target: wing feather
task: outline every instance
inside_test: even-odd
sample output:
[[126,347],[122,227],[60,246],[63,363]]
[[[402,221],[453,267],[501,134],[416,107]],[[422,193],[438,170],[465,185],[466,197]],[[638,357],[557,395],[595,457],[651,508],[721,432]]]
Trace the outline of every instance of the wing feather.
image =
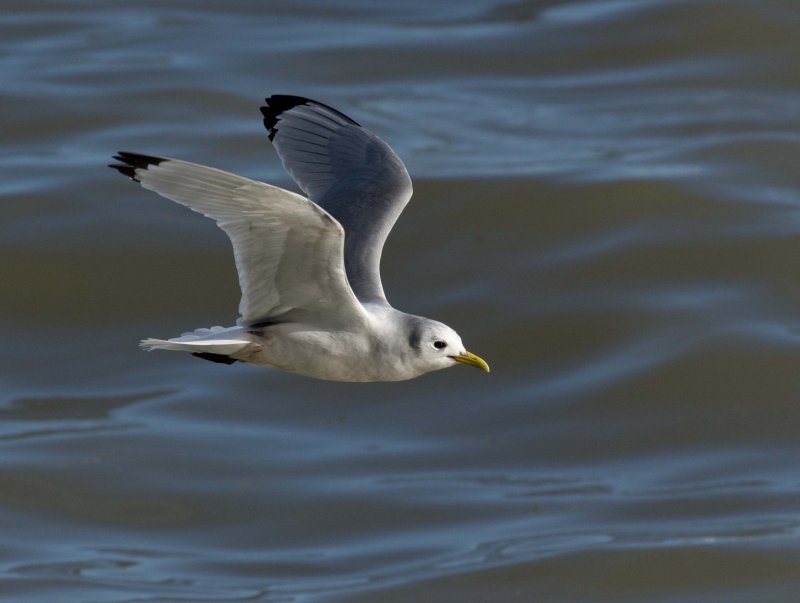
[[342,113],[321,103],[300,96],[274,95],[266,99],[267,105],[261,108],[266,128],[284,166],[298,185],[312,200],[335,218],[345,230],[344,261],[349,282],[356,296],[363,302],[387,303],[380,278],[380,257],[387,236],[412,194],[411,180],[401,160],[385,142]]
[[239,323],[246,326],[279,320],[305,319],[328,325],[345,324],[364,320],[364,309],[356,298],[347,280],[343,257],[344,233],[341,225],[324,210],[308,199],[286,190],[213,168],[184,161],[125,152],[121,152],[114,158],[122,163],[111,166],[141,183],[144,187],[213,219],[229,237],[232,243],[242,293]]

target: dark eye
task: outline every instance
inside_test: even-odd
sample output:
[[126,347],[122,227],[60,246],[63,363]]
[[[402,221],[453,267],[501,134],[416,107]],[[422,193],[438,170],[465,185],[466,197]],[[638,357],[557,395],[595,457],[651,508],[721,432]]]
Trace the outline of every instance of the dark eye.
[[447,343],[443,341],[439,340],[435,341],[434,340],[433,346],[437,349],[442,349],[446,347],[447,347]]

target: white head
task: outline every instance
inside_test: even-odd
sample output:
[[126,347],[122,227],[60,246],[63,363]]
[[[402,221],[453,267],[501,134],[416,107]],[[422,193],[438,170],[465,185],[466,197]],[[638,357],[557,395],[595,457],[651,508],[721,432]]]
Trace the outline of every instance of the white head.
[[409,325],[408,345],[411,349],[411,364],[422,373],[450,367],[458,363],[462,363],[477,367],[489,372],[489,366],[484,360],[466,350],[459,335],[451,328],[444,324],[427,318],[415,317]]

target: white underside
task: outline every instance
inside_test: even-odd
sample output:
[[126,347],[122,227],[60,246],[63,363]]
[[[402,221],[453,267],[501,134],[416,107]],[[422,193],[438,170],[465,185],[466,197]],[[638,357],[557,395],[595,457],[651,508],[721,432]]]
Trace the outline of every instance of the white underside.
[[[260,328],[248,328],[243,326],[202,328],[171,339],[144,339],[140,345],[145,350],[163,350],[224,355],[249,364],[264,365],[320,379],[339,381],[395,381],[409,379],[426,372],[451,366],[456,363],[443,352],[434,362],[423,360],[409,349],[406,320],[417,319],[384,305],[368,305],[364,310],[370,321],[365,328],[355,330],[331,329],[327,327],[299,322],[282,323]],[[461,345],[459,340],[453,347],[460,351]]]

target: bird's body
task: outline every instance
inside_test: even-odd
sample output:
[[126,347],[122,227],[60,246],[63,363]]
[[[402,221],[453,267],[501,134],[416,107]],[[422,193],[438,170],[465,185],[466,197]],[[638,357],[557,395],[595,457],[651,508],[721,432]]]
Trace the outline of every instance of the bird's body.
[[386,300],[380,280],[379,261],[385,238],[411,195],[411,182],[401,161],[384,142],[336,110],[303,97],[270,96],[262,110],[265,125],[286,169],[310,198],[217,169],[178,160],[124,152],[114,156],[120,163],[111,166],[150,189],[215,220],[232,240],[242,294],[237,327],[200,329],[169,340],[145,339],[143,348],[190,352],[199,357],[223,363],[242,362],[265,365],[316,378],[341,381],[394,381],[408,379],[461,362],[489,370],[484,360],[466,351],[457,333],[442,323],[397,311]]
[[431,370],[426,363],[415,362],[417,355],[407,353],[411,345],[409,333],[416,332],[408,326],[429,320],[401,312],[393,308],[374,304],[365,304],[365,323],[346,328],[328,328],[321,323],[295,321],[247,327],[239,326],[224,328],[200,329],[168,341],[153,339],[144,340],[143,345],[146,349],[160,349],[192,352],[196,354],[211,353],[218,357],[205,356],[208,359],[224,363],[226,358],[259,365],[264,365],[320,379],[338,381],[395,381],[413,378]]

